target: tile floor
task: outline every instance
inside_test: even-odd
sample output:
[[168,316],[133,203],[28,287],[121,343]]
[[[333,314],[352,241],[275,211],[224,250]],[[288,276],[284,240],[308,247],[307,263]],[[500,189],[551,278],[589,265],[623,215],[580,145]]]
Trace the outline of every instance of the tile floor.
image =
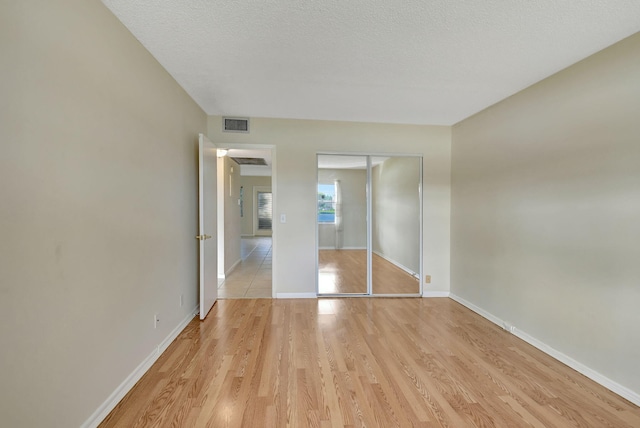
[[219,283],[218,290],[218,298],[223,299],[248,298],[272,298],[272,241],[271,237],[249,237],[241,239],[241,262],[227,277],[224,281]]

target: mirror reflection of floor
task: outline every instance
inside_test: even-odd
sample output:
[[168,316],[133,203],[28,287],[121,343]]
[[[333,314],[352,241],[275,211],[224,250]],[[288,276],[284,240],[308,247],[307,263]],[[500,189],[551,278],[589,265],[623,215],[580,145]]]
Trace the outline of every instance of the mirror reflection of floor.
[[[366,250],[319,250],[319,294],[367,294],[367,273]],[[372,254],[373,294],[419,294],[419,284],[418,279],[397,266],[376,254]]]
[[218,297],[222,299],[245,298],[272,298],[272,237],[250,237],[241,239],[241,262],[227,277],[224,281],[219,284]]

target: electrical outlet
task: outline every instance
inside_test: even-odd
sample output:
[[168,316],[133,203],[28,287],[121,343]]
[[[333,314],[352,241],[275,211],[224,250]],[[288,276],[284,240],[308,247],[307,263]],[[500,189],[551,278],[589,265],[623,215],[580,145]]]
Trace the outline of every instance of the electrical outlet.
[[431,283],[431,275],[426,275],[425,278],[425,283]]
[[503,329],[513,334],[516,330],[515,326],[513,326],[510,322],[506,321],[503,321]]
[[154,317],[154,329],[156,329],[158,324],[159,324],[160,320],[159,314],[155,314]]

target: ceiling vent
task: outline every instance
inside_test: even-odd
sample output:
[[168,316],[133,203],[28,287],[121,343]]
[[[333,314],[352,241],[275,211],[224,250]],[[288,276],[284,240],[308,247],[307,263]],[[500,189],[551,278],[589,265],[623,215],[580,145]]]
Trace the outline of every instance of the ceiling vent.
[[238,157],[231,157],[231,159],[235,161],[237,164],[242,165],[251,165],[266,166],[267,164],[264,158],[258,158]]
[[237,118],[223,117],[223,132],[230,132],[249,133],[249,118]]

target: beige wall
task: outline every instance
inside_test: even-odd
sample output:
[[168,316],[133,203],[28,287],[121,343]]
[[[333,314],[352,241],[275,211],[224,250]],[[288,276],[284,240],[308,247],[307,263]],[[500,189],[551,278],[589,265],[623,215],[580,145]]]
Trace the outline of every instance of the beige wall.
[[[342,199],[342,226],[341,249],[367,249],[367,226],[366,222],[367,210],[366,192],[367,178],[367,169],[319,169],[318,174],[318,183],[323,184],[334,184],[335,180],[340,180],[340,184]],[[318,225],[318,239],[320,248],[336,248],[336,229],[335,224],[322,224]]]
[[[124,27],[99,1],[8,1],[0,3],[0,193],[0,383],[0,425],[10,427],[79,427],[197,305],[197,248],[194,236],[197,232],[197,133],[206,130],[206,116]],[[153,328],[153,313],[162,315],[158,329]],[[178,304],[183,293],[184,307]]]
[[392,157],[372,169],[372,250],[405,270],[416,274],[420,274],[420,196],[419,192],[420,176],[420,159],[416,157]]
[[586,366],[631,390],[640,393],[640,310],[640,157],[640,33],[551,77],[456,125],[453,130],[452,213],[452,292]]
[[224,273],[229,274],[241,258],[240,242],[241,228],[240,207],[238,203],[240,196],[241,177],[240,174],[240,166],[227,157],[219,158],[218,166],[222,166],[222,174],[218,174],[222,179],[223,198],[222,202],[224,214]]
[[[442,126],[394,125],[323,121],[251,118],[251,134],[222,133],[220,116],[210,116],[208,122],[208,135],[213,142],[219,144],[266,144],[275,146],[275,162],[273,180],[273,188],[275,193],[274,254],[274,285],[276,293],[315,293],[316,271],[315,236],[316,194],[316,155],[318,151],[410,153],[424,155],[424,272],[433,276],[433,282],[425,287],[426,291],[449,291],[450,151],[451,128]],[[287,214],[287,223],[279,223],[280,212]]]
[[271,187],[271,176],[240,176],[240,184],[244,189],[244,214],[241,220],[241,234],[244,236],[253,236],[254,232],[253,228],[254,192],[254,187]]

